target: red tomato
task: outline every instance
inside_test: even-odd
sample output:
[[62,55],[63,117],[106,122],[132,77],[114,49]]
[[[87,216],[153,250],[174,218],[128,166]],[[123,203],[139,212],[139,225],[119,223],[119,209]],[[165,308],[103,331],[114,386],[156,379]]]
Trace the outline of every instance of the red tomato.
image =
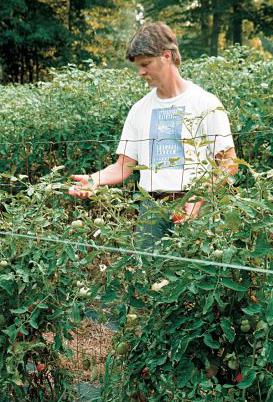
[[243,377],[241,373],[238,373],[235,378],[235,380],[234,378],[235,382],[239,383],[240,382],[243,380]]
[[181,213],[174,213],[172,216],[172,220],[174,224],[179,224],[184,222],[185,218],[185,214]]
[[149,376],[149,370],[146,366],[142,371],[141,373],[141,377],[144,378],[150,377]]
[[44,371],[46,367],[46,365],[42,363],[38,363],[36,366],[37,371],[40,372]]

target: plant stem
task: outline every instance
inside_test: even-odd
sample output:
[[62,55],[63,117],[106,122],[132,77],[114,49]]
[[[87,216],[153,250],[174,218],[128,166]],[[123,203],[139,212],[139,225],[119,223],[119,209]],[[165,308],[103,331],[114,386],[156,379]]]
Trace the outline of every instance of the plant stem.
[[273,385],[271,385],[271,387],[269,389],[265,402],[270,402],[270,398],[273,391]]

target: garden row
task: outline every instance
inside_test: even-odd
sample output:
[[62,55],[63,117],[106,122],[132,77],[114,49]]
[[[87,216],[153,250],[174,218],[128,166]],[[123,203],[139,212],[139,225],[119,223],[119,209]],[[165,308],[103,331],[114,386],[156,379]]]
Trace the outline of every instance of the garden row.
[[[138,204],[129,194],[118,189],[103,189],[83,204],[70,200],[66,193],[68,187],[63,183],[62,170],[56,169],[33,185],[19,176],[26,188],[14,195],[1,191],[0,228],[1,232],[0,293],[1,297],[0,318],[1,331],[0,340],[1,359],[0,372],[1,392],[10,397],[7,401],[32,400],[42,401],[73,400],[73,379],[61,363],[60,356],[72,357],[66,344],[90,307],[97,309],[102,319],[109,314],[116,320],[120,329],[114,337],[112,351],[107,360],[103,401],[147,400],[152,401],[232,401],[269,401],[273,384],[273,362],[272,235],[273,229],[272,171],[265,174],[252,171],[253,183],[251,188],[228,186],[208,195],[201,183],[194,193],[206,200],[200,218],[175,227],[171,236],[165,236],[157,247],[164,258],[142,255],[141,259],[123,249],[135,250],[133,230]],[[159,215],[170,206],[155,202],[155,210]],[[147,197],[139,192],[138,199]],[[48,342],[49,333],[54,342]]]

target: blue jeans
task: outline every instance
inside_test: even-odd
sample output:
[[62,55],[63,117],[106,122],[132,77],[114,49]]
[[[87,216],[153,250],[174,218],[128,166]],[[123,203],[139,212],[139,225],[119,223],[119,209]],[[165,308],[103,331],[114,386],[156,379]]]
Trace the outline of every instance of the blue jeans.
[[160,241],[162,237],[167,234],[169,230],[173,229],[174,225],[170,217],[172,211],[171,206],[166,203],[158,204],[154,199],[148,199],[141,202],[139,209],[138,221],[135,232],[136,232],[136,248],[143,251],[150,251],[154,252],[157,246],[156,242]]

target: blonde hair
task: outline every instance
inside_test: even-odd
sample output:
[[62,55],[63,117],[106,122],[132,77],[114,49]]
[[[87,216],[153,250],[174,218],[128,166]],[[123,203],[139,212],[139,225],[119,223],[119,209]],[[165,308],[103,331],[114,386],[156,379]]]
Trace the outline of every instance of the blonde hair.
[[128,45],[126,54],[126,58],[132,62],[134,62],[136,56],[147,56],[156,57],[161,55],[164,50],[170,50],[172,55],[172,60],[175,65],[179,66],[181,62],[181,56],[179,50],[177,41],[176,36],[169,26],[161,22],[157,22],[153,23],[147,23],[142,26],[135,34]]

